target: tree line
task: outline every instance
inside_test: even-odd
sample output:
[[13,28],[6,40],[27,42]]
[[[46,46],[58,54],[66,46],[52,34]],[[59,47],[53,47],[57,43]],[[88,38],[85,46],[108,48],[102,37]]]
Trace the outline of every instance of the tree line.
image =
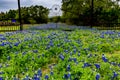
[[[61,16],[63,22],[70,24],[83,25],[88,25],[88,27],[91,23],[91,15],[92,7],[91,9],[92,5],[91,2],[92,0],[63,0],[62,9],[63,13],[62,18]],[[96,26],[101,26],[101,24],[104,24],[104,26],[109,26],[110,23],[111,24],[120,23],[120,6],[119,2],[120,0],[93,0],[94,1],[93,10],[93,15],[92,17],[93,21],[93,25]],[[107,22],[108,24],[106,24]]]
[[[42,6],[35,5],[34,7],[33,5],[29,7],[21,7],[21,13],[22,23],[25,24],[36,24],[47,23],[48,21],[48,19],[49,9]],[[15,20],[18,22],[19,20],[18,10],[10,10],[7,12],[1,12],[0,15],[0,21],[8,21],[9,22],[14,19]]]
[[[38,24],[50,22],[60,22],[70,24],[90,26],[91,24],[91,20],[93,20],[93,25],[96,26],[110,26],[112,23],[112,26],[115,26],[116,23],[120,23],[120,7],[119,0],[94,0],[94,6],[92,14],[93,14],[91,18],[91,14],[92,8],[91,2],[93,0],[63,0],[62,8],[61,9],[63,12],[62,16],[57,16],[50,18],[48,17],[49,13],[49,9],[45,7],[36,5],[35,6],[25,7],[21,7],[21,9],[22,23],[27,24]],[[4,21],[8,20],[15,19],[18,21],[19,17],[18,14],[18,10],[10,10],[7,12],[1,12],[0,15],[0,21]]]

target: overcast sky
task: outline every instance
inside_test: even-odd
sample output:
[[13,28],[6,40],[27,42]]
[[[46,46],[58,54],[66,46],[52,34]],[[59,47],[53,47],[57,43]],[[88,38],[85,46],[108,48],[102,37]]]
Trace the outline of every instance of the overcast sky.
[[[50,8],[55,4],[60,5],[60,7],[62,3],[60,2],[63,0],[20,0],[21,2],[21,6],[25,6],[38,5],[43,5],[45,7]],[[18,5],[17,1],[19,0],[0,0],[0,12],[4,12],[7,11],[11,9],[17,9],[18,7],[17,3]],[[48,15],[50,16],[54,15],[52,12]],[[60,14],[61,14],[61,13],[60,12]]]

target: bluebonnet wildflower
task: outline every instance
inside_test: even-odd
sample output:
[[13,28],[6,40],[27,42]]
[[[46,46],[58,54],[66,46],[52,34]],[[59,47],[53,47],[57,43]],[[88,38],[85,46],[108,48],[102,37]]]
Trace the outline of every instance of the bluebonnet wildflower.
[[100,75],[99,72],[96,76],[96,80],[99,80],[100,79]]
[[109,63],[115,66],[118,64],[114,62]]
[[70,52],[70,56],[72,56],[72,52]]
[[36,75],[38,74],[34,74],[33,80],[40,80],[40,78]]
[[118,75],[116,72],[113,72],[113,78],[116,78]]
[[38,77],[39,76],[42,76],[42,71],[39,69],[37,72]]
[[0,43],[0,46],[5,46],[5,43],[3,41],[1,45]]
[[80,56],[80,53],[78,53],[78,56]]
[[2,40],[7,40],[5,39],[7,38],[4,37],[0,38]]
[[71,68],[70,65],[67,65],[67,71],[70,71]]
[[120,68],[120,63],[118,65]]
[[1,75],[5,72],[0,72],[0,76]]
[[70,72],[67,74],[68,78],[71,78],[71,73]]
[[92,54],[88,54],[87,58],[88,56],[88,58],[92,57]]
[[77,50],[75,49],[73,51],[75,54]]
[[49,79],[49,76],[46,74],[44,78],[47,80]]
[[108,62],[108,60],[104,55],[103,53],[102,55],[102,59],[104,62]]
[[29,80],[30,79],[28,75],[22,80]]
[[20,80],[18,78],[14,77],[13,76],[13,80]]
[[104,34],[100,34],[102,35],[99,37],[104,38]]
[[84,64],[83,68],[91,66],[92,65],[88,63],[84,63]]
[[0,80],[3,80],[3,77],[0,77]]
[[26,53],[27,52],[23,52],[22,55],[25,55]]
[[100,70],[100,64],[94,64],[98,70],[99,68]]
[[40,58],[40,55],[36,56],[39,58]]
[[54,74],[52,70],[50,73],[50,75],[53,75]]
[[69,78],[67,74],[64,74],[64,78],[67,79]]
[[65,57],[61,54],[60,53],[59,58],[61,58],[63,61]]
[[73,61],[76,62],[77,60],[77,58],[73,58]]
[[18,42],[14,44],[14,46],[18,46],[19,44],[19,42]]
[[38,50],[33,50],[34,53],[38,53]]

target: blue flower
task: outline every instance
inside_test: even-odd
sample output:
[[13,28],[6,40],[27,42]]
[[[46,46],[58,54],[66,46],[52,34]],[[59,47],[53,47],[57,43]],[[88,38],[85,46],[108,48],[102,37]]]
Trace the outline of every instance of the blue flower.
[[67,65],[67,71],[70,71],[71,67],[70,69],[70,65]]
[[19,42],[18,42],[14,44],[14,46],[18,46],[19,44]]
[[5,39],[7,38],[4,37],[0,38],[2,40],[7,40]]
[[60,53],[59,58],[61,58],[63,61],[65,57],[61,54]]
[[46,74],[44,78],[46,79],[49,79],[49,76],[47,75]]
[[113,72],[113,78],[117,77],[119,75],[115,72]]
[[74,49],[73,52],[76,53],[76,49]]
[[103,53],[102,58],[102,59],[104,62],[108,62],[108,60],[104,55]]
[[33,50],[34,53],[38,53],[38,50]]
[[99,80],[100,79],[100,75],[99,72],[96,76],[96,80]]
[[88,58],[92,57],[92,54],[88,54],[87,58],[88,56]]
[[42,71],[39,69],[37,72],[38,77],[39,76],[42,76]]
[[100,34],[102,35],[99,37],[104,38],[104,34]]
[[74,62],[78,61],[77,60],[77,58],[73,58]]
[[100,65],[98,64],[94,64],[98,70],[99,68],[100,70]]
[[52,70],[50,73],[50,75],[53,75],[54,74]]
[[117,65],[117,63],[113,62],[110,63],[115,66]]
[[80,53],[78,53],[78,56],[80,56]]
[[0,80],[3,80],[3,77],[0,77]]
[[120,68],[120,63],[118,65]]
[[0,46],[4,46],[5,44],[3,41],[1,45],[0,43]]
[[38,74],[35,74],[33,80],[40,80],[40,78],[36,75]]
[[70,72],[67,74],[68,78],[71,78],[71,73]]
[[92,65],[88,63],[84,63],[84,64],[83,68],[91,66]]
[[67,74],[64,74],[64,78],[67,79],[69,78]]

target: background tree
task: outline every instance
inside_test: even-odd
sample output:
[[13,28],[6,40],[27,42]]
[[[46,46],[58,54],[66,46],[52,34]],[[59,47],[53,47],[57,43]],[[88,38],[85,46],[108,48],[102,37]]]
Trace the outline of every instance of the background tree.
[[[25,7],[21,7],[21,13],[22,21],[24,24],[28,24],[33,23],[31,24],[35,23],[38,24],[43,23],[47,23],[48,22],[48,18],[49,10],[46,8],[42,6],[34,5],[36,6]],[[16,19],[18,22],[19,17],[18,12],[18,10],[9,10],[9,11],[5,13],[6,12],[1,12],[0,15],[0,21],[4,21],[2,20],[7,21],[12,19]]]
[[[93,0],[68,0],[67,2],[63,2],[62,7],[63,12],[63,16],[62,16],[64,20],[63,21],[67,23],[79,25],[85,25],[90,26],[91,22],[90,24],[91,20],[90,22],[91,18],[91,1]],[[104,26],[108,26],[108,24],[106,25],[106,23],[116,23],[118,22],[118,19],[120,15],[119,12],[120,14],[120,7],[117,0],[116,1],[110,0],[94,0],[94,10],[93,15],[94,13],[93,17],[94,21],[94,26],[99,26],[104,23],[105,24]]]

